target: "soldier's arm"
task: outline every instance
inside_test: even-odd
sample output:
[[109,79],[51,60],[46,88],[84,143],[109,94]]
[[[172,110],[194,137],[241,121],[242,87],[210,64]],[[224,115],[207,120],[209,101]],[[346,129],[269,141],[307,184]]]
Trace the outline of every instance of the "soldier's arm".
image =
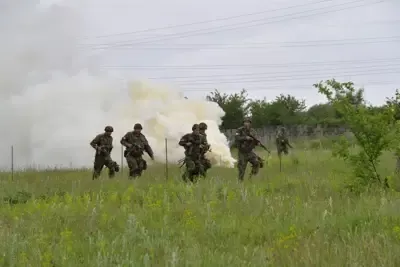
[[251,129],[250,133],[252,137],[259,141],[260,139],[258,133],[258,132],[253,129]]
[[144,145],[144,149],[148,155],[152,158],[154,157],[154,154],[152,149],[148,142],[147,138],[143,135],[142,136]]
[[111,137],[111,144],[109,144],[109,152],[111,153],[113,149],[113,137]]
[[129,133],[126,133],[122,138],[120,142],[123,146],[128,147],[128,148],[132,146],[132,144],[131,144],[127,141]]
[[286,136],[284,140],[285,140],[285,144],[289,146],[291,149],[292,147],[287,136]]
[[186,147],[189,142],[190,142],[189,139],[189,134],[184,135],[180,140],[179,143],[180,146]]
[[235,141],[237,142],[241,142],[247,140],[247,136],[245,135],[243,135],[243,134],[240,128],[236,130],[235,137]]
[[210,147],[209,143],[208,142],[206,134],[205,136],[204,134],[203,139],[202,145],[207,149],[211,148]]
[[98,135],[90,142],[90,146],[94,148],[95,149],[97,149],[98,146],[100,141],[100,135]]

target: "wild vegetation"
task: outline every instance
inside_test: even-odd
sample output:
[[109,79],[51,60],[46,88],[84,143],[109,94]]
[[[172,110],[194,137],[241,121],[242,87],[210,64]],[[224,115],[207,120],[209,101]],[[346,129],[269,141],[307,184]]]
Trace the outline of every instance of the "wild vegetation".
[[152,165],[142,178],[132,181],[127,179],[126,170],[113,180],[108,180],[105,172],[100,180],[92,182],[90,170],[38,171],[16,172],[11,180],[10,173],[0,173],[0,193],[3,203],[0,207],[0,266],[249,266],[400,266],[400,220],[399,211],[400,183],[395,168],[398,139],[397,119],[399,98],[398,93],[380,108],[372,107],[365,102],[362,90],[355,89],[351,83],[340,83],[334,80],[314,85],[327,99],[336,116],[355,134],[352,143],[345,137],[337,139],[328,146],[315,146],[296,144],[292,154],[283,158],[281,173],[276,153],[270,157],[260,152],[268,163],[261,171],[259,176],[241,183],[237,183],[237,170],[215,167],[209,172],[209,177],[194,184],[184,184],[180,179],[180,168],[170,165],[169,175],[165,178],[163,165]]

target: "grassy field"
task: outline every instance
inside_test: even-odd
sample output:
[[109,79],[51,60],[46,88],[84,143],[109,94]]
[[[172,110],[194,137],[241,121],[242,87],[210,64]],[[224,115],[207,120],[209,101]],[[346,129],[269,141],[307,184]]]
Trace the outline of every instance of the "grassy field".
[[[101,180],[92,181],[90,171],[58,171],[16,173],[12,182],[8,173],[1,173],[0,197],[5,200],[0,209],[0,266],[97,266],[249,266],[339,266],[400,266],[400,194],[395,190],[387,192],[376,190],[357,196],[342,190],[344,183],[351,175],[351,170],[340,160],[332,158],[330,151],[296,151],[299,164],[295,164],[290,156],[283,160],[283,173],[279,173],[278,159],[274,156],[256,179],[238,184],[236,169],[213,168],[210,172],[210,177],[194,185],[184,185],[179,178],[179,168],[171,166],[169,180],[164,178],[164,166],[152,166],[141,179],[132,181],[120,176],[113,180],[108,180],[105,171]],[[394,161],[388,153],[384,157],[380,172],[389,175],[394,166]]]

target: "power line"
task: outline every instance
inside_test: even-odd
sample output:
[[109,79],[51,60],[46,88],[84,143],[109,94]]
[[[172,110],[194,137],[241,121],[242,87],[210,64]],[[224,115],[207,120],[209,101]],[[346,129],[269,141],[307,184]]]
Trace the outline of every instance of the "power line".
[[174,84],[181,85],[203,85],[231,83],[237,83],[241,82],[246,83],[253,83],[273,81],[294,81],[308,79],[321,79],[321,76],[330,77],[334,75],[347,76],[361,76],[370,75],[393,74],[398,74],[400,71],[400,69],[387,69],[385,70],[375,70],[370,72],[368,71],[357,73],[350,73],[346,74],[342,73],[336,73],[320,74],[317,77],[315,74],[305,75],[296,75],[278,76],[260,79],[254,79],[252,80],[248,78],[237,79],[223,80],[217,80],[213,81],[207,80],[201,80],[187,81],[176,83]]
[[[164,38],[153,40],[148,40],[154,37],[139,39],[143,41],[134,43],[130,43],[135,45],[149,43],[157,41],[163,41],[173,39],[178,39],[187,37],[200,35],[213,33],[230,31],[235,30],[252,27],[264,25],[293,19],[302,18],[318,15],[330,13],[369,5],[381,3],[386,0],[382,0],[375,2],[366,4],[365,5],[365,0],[356,0],[344,4],[340,4],[329,6],[331,7],[318,8],[310,10],[270,18],[269,19],[286,17],[292,15],[307,13],[307,12],[328,9],[328,11],[318,13],[314,14],[309,14],[301,16],[295,17],[290,17],[286,19],[275,21],[269,21],[265,22],[265,19],[260,19],[251,21],[216,27],[204,29],[189,31],[180,33],[163,35],[159,37],[164,37]],[[331,10],[332,6],[333,7],[343,6],[349,4],[357,3],[362,1],[364,4],[360,5],[347,7],[335,10]],[[130,41],[117,42],[113,44],[109,44],[109,47],[112,47],[116,45],[121,44],[133,41],[129,40]],[[257,22],[258,21],[264,21],[261,23],[250,25],[242,25],[249,23]],[[222,28],[229,26],[234,26],[237,25],[241,25],[241,26],[225,29]],[[212,30],[207,32],[201,32],[205,30]],[[221,30],[214,30],[219,29]]]
[[[333,2],[330,0],[324,0],[320,1],[304,4],[290,6],[276,9],[272,9],[256,12],[249,13],[238,15],[228,17],[224,17],[215,19],[196,22],[190,23],[181,24],[155,28],[146,29],[134,31],[120,33],[104,35],[96,36],[93,38],[103,38],[108,37],[128,35],[146,32],[158,31],[167,29],[178,28],[196,25],[216,22],[219,21],[223,21],[244,17],[251,16],[268,13],[283,10],[312,5],[313,5],[326,2]],[[89,37],[87,38],[83,38],[86,39],[90,39]]]
[[[294,90],[308,91],[312,89],[315,89],[312,84],[306,84],[294,85],[290,86],[290,85],[275,84],[273,85],[267,85],[260,87],[261,86],[255,87],[245,87],[244,89],[249,92],[256,91],[274,91],[278,90],[280,91],[287,90]],[[205,88],[187,87],[186,89],[182,89],[182,91],[187,92],[211,92],[218,88]],[[365,82],[362,84],[367,84],[372,86],[383,85],[396,84],[400,84],[400,82],[392,81],[373,81],[369,82]],[[230,89],[217,89],[222,92],[227,90],[230,91]]]
[[184,79],[190,79],[220,77],[225,77],[227,78],[232,77],[251,76],[268,75],[272,75],[285,74],[292,75],[298,73],[305,73],[312,72],[314,73],[320,71],[350,71],[354,69],[359,69],[368,71],[377,70],[373,68],[390,67],[400,67],[400,62],[396,64],[375,65],[369,66],[361,66],[347,67],[341,68],[343,67],[337,67],[326,69],[303,69],[291,72],[268,72],[248,73],[244,73],[222,74],[202,75],[198,76],[173,76],[157,77],[153,77],[147,78],[153,80],[163,80]]
[[120,65],[112,66],[104,65],[100,66],[101,68],[112,69],[158,69],[165,70],[169,69],[200,70],[202,69],[207,70],[223,69],[234,68],[261,68],[265,67],[269,68],[296,67],[319,66],[325,66],[336,65],[349,64],[347,65],[356,64],[383,63],[389,63],[397,61],[400,61],[400,58],[371,58],[373,59],[357,60],[349,60],[327,61],[296,62],[277,63],[271,64],[226,64],[204,65],[163,65],[159,66],[153,65]]
[[[219,49],[223,50],[230,49],[266,49],[270,48],[274,46],[281,47],[311,47],[332,46],[355,45],[366,44],[389,43],[393,43],[400,42],[400,36],[393,36],[391,37],[379,37],[359,38],[355,38],[336,40],[316,40],[293,42],[267,42],[249,43],[232,45],[230,44],[173,44],[173,46],[167,46],[164,44],[153,44],[150,46],[134,46],[131,44],[123,44],[112,46],[112,48],[124,49],[128,49],[147,50],[147,49],[154,50],[165,50],[174,49],[178,50],[185,49],[199,49],[203,50],[208,49]],[[105,49],[109,46],[97,45],[99,46],[89,47],[91,49]]]

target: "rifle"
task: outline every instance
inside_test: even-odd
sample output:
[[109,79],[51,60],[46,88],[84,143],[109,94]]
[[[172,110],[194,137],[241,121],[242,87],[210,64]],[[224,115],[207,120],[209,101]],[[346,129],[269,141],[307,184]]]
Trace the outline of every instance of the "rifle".
[[124,153],[124,157],[126,157],[136,150],[137,150],[138,153],[140,150],[142,155],[143,153],[143,152],[141,148],[138,144],[135,143],[131,145],[131,147],[125,149]]
[[178,163],[179,164],[180,164],[179,168],[182,168],[184,166],[185,162],[185,158],[183,158],[179,160]]
[[[191,139],[187,140],[193,144],[187,149],[188,154],[191,155],[193,150],[194,145],[199,146],[201,145],[201,143],[200,139],[196,138],[189,138]],[[178,164],[180,164],[179,168],[182,168],[185,164],[185,157],[179,160],[178,159]],[[210,148],[208,150],[204,152],[211,151]],[[201,151],[201,154],[203,154],[203,151]]]
[[110,154],[110,147],[108,146],[98,146],[96,149],[96,154],[98,155],[103,154],[107,155]]
[[253,138],[253,140],[257,142],[260,146],[270,154],[271,153],[269,149],[263,144],[262,144],[260,140],[259,140],[251,134],[249,132],[248,136],[252,138]]

